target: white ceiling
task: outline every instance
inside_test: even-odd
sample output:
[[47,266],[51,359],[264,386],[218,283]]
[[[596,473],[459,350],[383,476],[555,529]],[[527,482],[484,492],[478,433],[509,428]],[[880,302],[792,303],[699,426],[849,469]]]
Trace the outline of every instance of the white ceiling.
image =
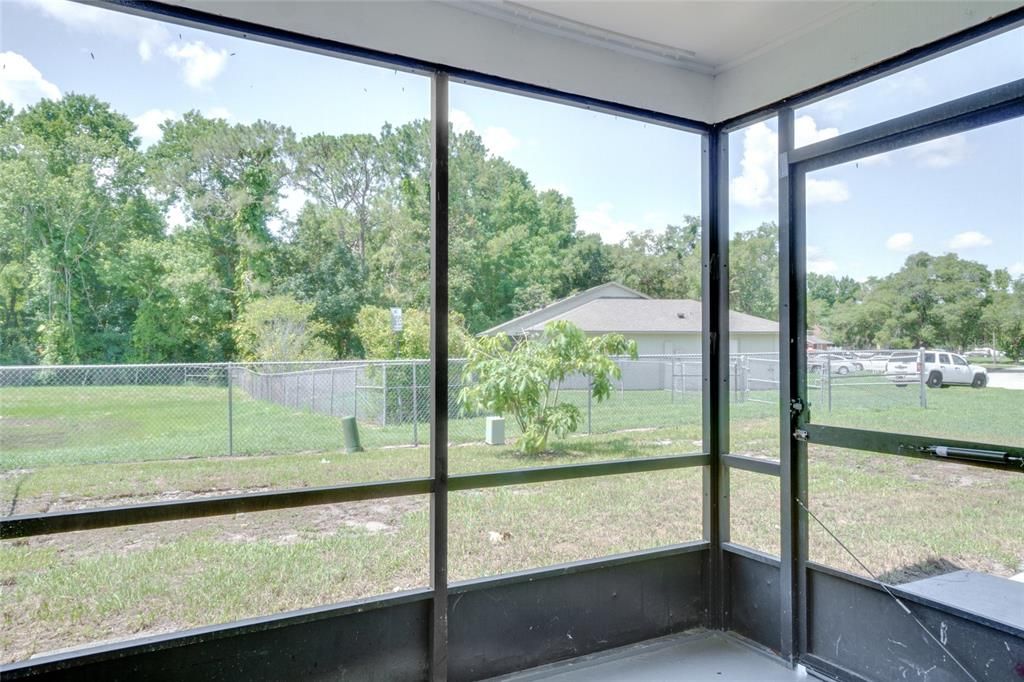
[[575,94],[707,122],[722,121],[844,76],[1024,5],[1024,0],[811,1],[789,0],[695,2],[689,0],[292,0],[164,0],[215,14]]
[[463,8],[485,12],[541,30],[561,31],[568,37],[603,42],[609,47],[631,47],[652,57],[674,59],[690,69],[706,73],[717,74],[821,26],[838,20],[864,3],[841,1],[763,1],[740,0],[725,2],[678,0],[637,0],[616,2],[587,0],[503,0],[489,3],[459,3]]

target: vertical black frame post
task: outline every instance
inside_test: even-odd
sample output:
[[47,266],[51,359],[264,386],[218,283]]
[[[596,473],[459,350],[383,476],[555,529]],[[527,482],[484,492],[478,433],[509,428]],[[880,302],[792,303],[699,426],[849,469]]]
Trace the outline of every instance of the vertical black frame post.
[[794,664],[806,650],[806,595],[807,517],[797,500],[807,501],[806,443],[796,438],[796,430],[802,429],[807,416],[805,348],[806,344],[806,234],[804,222],[804,174],[791,175],[789,157],[794,147],[794,113],[792,108],[783,108],[778,113],[779,167],[779,224],[780,404],[780,527],[781,531],[780,608],[780,654]]
[[435,681],[447,680],[448,638],[447,602],[448,598],[448,388],[449,383],[448,348],[448,301],[449,131],[448,74],[436,71],[431,78],[431,146],[432,154],[431,193],[431,338],[430,343],[431,385],[430,403],[431,429],[430,433],[431,475],[433,486],[430,508],[430,570],[433,595],[430,636],[430,678]]
[[727,452],[729,439],[729,364],[727,182],[727,134],[716,127],[702,137],[702,266],[703,450],[710,458],[709,465],[703,468],[703,515],[704,537],[710,544],[706,581],[708,592],[709,628],[722,630],[725,626],[725,600],[726,590],[722,543],[728,540],[729,516],[729,490],[728,471],[721,456]]

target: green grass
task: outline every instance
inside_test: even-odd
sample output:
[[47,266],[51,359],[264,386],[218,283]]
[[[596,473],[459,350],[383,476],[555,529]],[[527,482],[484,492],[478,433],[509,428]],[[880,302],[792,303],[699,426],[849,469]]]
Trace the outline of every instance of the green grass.
[[[0,451],[0,470],[81,463],[135,462],[166,459],[229,456],[227,389],[215,387],[92,386],[82,387],[0,388]],[[232,455],[259,455],[337,450],[342,444],[339,418],[251,399],[235,390],[232,407]],[[609,432],[638,427],[685,427],[696,439],[700,439],[701,411],[699,396],[689,395],[681,402],[672,402],[668,393],[657,391],[630,392],[593,406],[592,423],[595,432]],[[367,448],[414,444],[412,423],[384,426],[360,421],[360,435]],[[450,419],[449,430],[452,442],[463,443],[483,440],[484,417]],[[586,396],[580,392],[568,392],[565,399],[586,409]],[[429,426],[424,422],[417,425],[419,443],[426,443],[429,437]],[[510,439],[519,434],[511,419],[506,428]]]
[[[427,582],[428,502],[419,496],[37,537],[0,542],[0,650],[7,661],[60,647],[168,631],[422,586]],[[28,513],[236,492],[423,476],[429,471],[427,447],[373,447],[351,456],[337,450],[337,420],[239,399],[235,434],[246,456],[225,457],[221,447],[226,428],[222,389],[62,389],[42,388],[0,392],[0,498],[4,512]],[[1007,576],[1024,568],[1024,477],[1008,472],[811,447],[809,504],[874,571],[895,582],[960,566]],[[450,577],[459,580],[698,539],[701,534],[701,474],[695,469],[459,492],[450,494]],[[700,451],[700,410],[695,395],[680,404],[654,392],[618,398],[594,411],[613,432],[556,440],[549,454],[528,458],[506,447],[454,443],[450,449],[451,471],[458,473]],[[929,390],[929,410],[917,408],[913,388],[834,386],[832,413],[812,394],[812,418],[823,423],[1019,443],[1024,429],[1024,391],[959,389]],[[778,552],[778,480],[736,470],[731,474],[731,540],[769,552]],[[732,406],[732,451],[772,456],[778,451],[777,406],[747,401]],[[816,526],[811,533],[811,559],[847,570],[860,569]],[[482,419],[464,423],[482,433]]]

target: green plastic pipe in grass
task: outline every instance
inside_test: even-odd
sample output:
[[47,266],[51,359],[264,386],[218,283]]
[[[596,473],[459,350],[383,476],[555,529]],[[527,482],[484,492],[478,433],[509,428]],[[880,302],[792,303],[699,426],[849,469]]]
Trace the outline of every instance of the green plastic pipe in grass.
[[342,417],[341,422],[345,449],[347,453],[352,453],[363,452],[364,450],[360,443],[356,418],[354,416]]

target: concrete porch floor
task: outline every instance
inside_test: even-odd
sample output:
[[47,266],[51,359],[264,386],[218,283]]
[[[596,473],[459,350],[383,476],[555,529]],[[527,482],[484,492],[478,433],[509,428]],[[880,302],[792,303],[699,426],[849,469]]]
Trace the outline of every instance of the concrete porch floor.
[[721,682],[726,681],[747,682],[787,682],[812,679],[803,669],[792,670],[770,656],[722,632],[691,631],[555,663],[492,679],[507,682],[599,682],[603,681],[662,682],[677,680],[688,682]]

